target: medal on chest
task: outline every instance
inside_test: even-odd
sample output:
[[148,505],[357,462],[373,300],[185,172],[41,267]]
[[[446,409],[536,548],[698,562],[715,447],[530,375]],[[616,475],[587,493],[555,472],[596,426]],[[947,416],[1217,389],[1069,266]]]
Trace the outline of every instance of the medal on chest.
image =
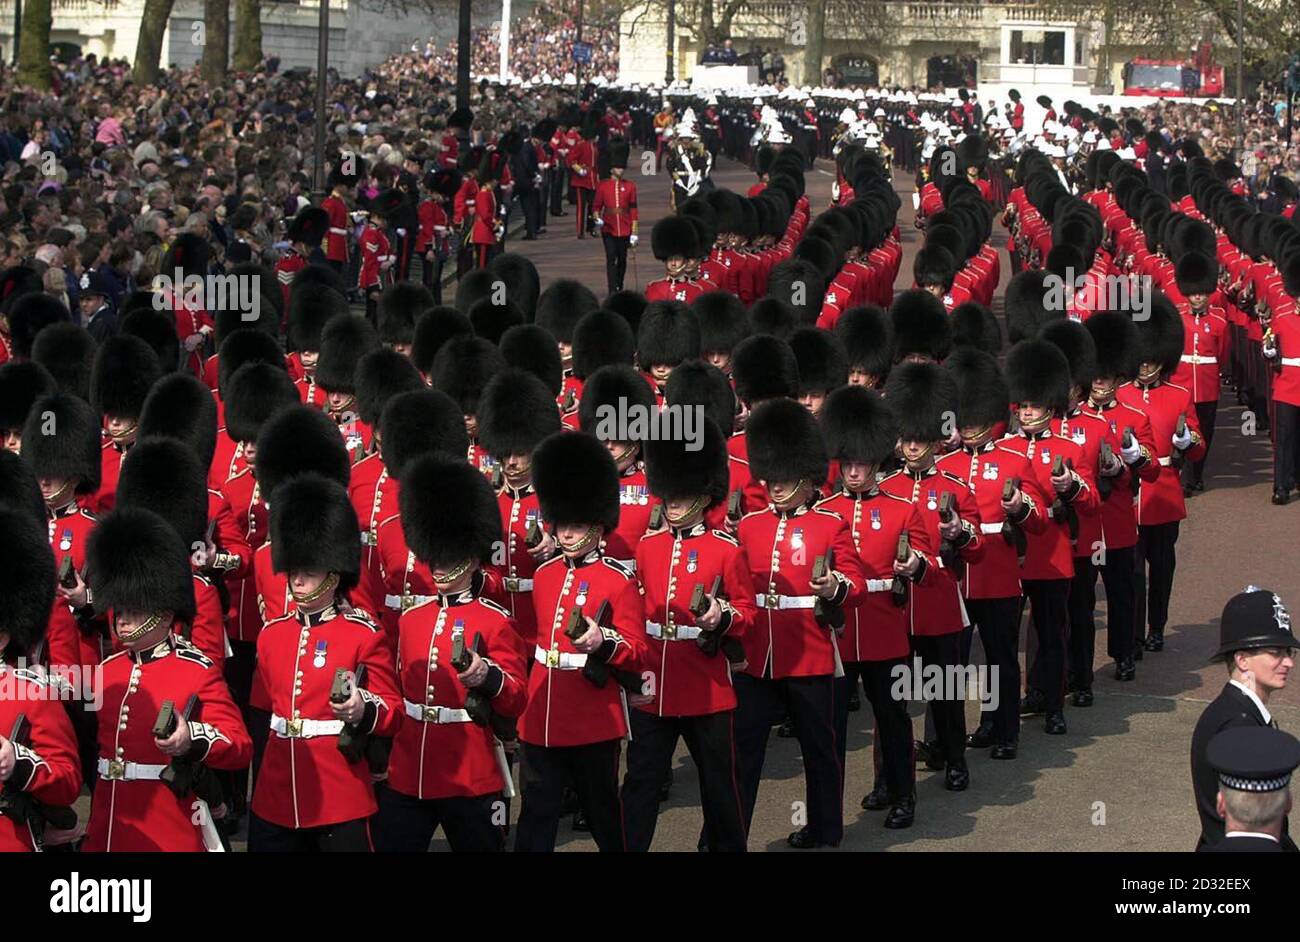
[[872,508],[870,511],[870,527],[874,530],[880,530],[882,527],[881,513],[879,508]]
[[1072,430],[1072,437],[1076,444],[1082,446],[1086,444],[1086,431],[1081,427],[1074,427]]
[[936,511],[938,507],[937,492],[935,489],[929,489],[927,497],[927,509],[931,511]]
[[689,573],[695,573],[698,567],[698,552],[695,550],[690,550],[687,555],[686,570]]
[[804,544],[802,527],[795,527],[790,538],[791,547],[796,550],[802,549]]
[[71,529],[64,529],[61,533],[59,545],[59,549],[65,552],[70,550],[72,546],[73,534]]
[[321,669],[325,667],[326,661],[327,641],[323,639],[317,641],[313,661],[313,667],[317,669]]
[[587,600],[587,595],[589,588],[589,583],[585,581],[579,582],[579,584],[575,601],[576,605],[581,606],[585,605]]
[[984,466],[982,474],[982,479],[992,481],[998,480],[999,474],[999,467],[997,463],[990,462]]
[[1040,452],[1040,461],[1044,464],[1050,464],[1052,460],[1051,451],[1045,449]]

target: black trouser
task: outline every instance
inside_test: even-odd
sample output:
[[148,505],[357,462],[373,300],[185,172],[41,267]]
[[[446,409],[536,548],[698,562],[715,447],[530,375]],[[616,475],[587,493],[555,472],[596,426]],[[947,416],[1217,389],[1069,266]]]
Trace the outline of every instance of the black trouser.
[[565,785],[572,784],[586,813],[594,840],[601,852],[624,851],[625,843],[618,780],[621,739],[615,739],[580,746],[547,747],[521,742],[519,747],[521,812],[517,827],[515,852],[551,852],[555,847]]
[[421,255],[421,280],[425,287],[429,289],[433,296],[436,305],[442,305],[442,279],[445,260],[433,250],[433,258],[431,262],[425,255]]
[[746,835],[737,769],[735,742],[735,711],[680,717],[661,717],[633,708],[629,711],[632,734],[627,755],[627,773],[623,783],[622,794],[628,851],[649,852],[656,829],[660,788],[669,776],[673,754],[679,738],[683,738],[699,775],[705,846],[712,852],[742,852],[746,850]]
[[590,224],[590,212],[594,191],[586,188],[574,187],[573,191],[576,196],[576,228],[577,236],[580,240],[586,237]]
[[624,280],[627,267],[627,257],[629,246],[629,237],[617,237],[602,232],[606,264],[605,268],[606,272],[608,295],[623,290]]
[[733,678],[738,700],[736,716],[736,738],[746,831],[750,830],[771,727],[785,697],[803,758],[805,776],[807,825],[814,839],[832,843],[842,839],[842,770],[838,764],[834,722],[834,678],[830,675],[792,677],[776,680],[740,673]]
[[372,326],[378,328],[377,313],[377,309],[378,299],[383,290],[382,283],[378,283],[364,289],[365,301],[365,314]]
[[1105,564],[1099,569],[1105,587],[1107,608],[1107,655],[1116,661],[1126,660],[1133,657],[1133,631],[1135,599],[1134,568],[1135,546],[1120,548],[1107,547]]
[[567,171],[557,166],[550,171],[549,193],[550,215],[557,217],[564,215],[563,203],[565,182],[567,177]]
[[1300,406],[1274,400],[1275,418],[1273,429],[1274,451],[1274,490],[1288,492],[1297,485],[1297,467],[1300,463]]
[[535,238],[541,225],[541,201],[538,189],[530,187],[516,193],[525,226],[525,233],[527,238]]
[[998,701],[996,709],[981,712],[981,721],[991,724],[993,740],[998,743],[1015,743],[1018,739],[1020,725],[1019,708],[1020,686],[1020,668],[1018,654],[1020,597],[1003,598],[969,599],[965,602],[970,619],[978,629],[988,665],[996,674]]
[[[230,640],[231,654],[226,658],[223,670],[227,686],[234,702],[240,710],[246,729],[252,731],[254,724],[250,702],[252,683],[256,665],[256,642]],[[250,768],[235,771],[232,776],[236,812],[242,812],[246,806],[249,790]],[[261,737],[264,745],[266,737]]]
[[1069,585],[1067,605],[1069,632],[1066,654],[1067,674],[1067,689],[1072,690],[1090,690],[1093,682],[1093,662],[1095,651],[1095,629],[1096,583],[1098,567],[1094,566],[1090,556],[1075,556],[1074,561],[1074,576]]
[[410,270],[410,263],[413,251],[416,232],[409,231],[404,234],[396,235],[395,253],[397,258],[395,281],[408,281]]
[[270,712],[250,707],[249,712],[250,719],[247,725],[252,746],[252,754],[251,775],[254,787],[259,773],[261,764],[269,738],[271,714]]
[[298,829],[277,825],[260,818],[255,814],[250,814],[248,837],[248,852],[253,853],[264,852],[268,853],[285,852],[295,853],[314,852],[324,853],[373,852],[374,848],[370,834],[370,818],[361,818],[324,826]]
[[[966,733],[964,707],[964,699],[953,696],[946,696],[940,699],[928,701],[927,712],[934,726],[936,741],[947,765],[961,767],[965,765],[964,754]],[[915,670],[915,657],[920,659],[922,672],[931,665],[940,669],[945,677],[949,676],[948,668],[961,665],[961,631],[955,631],[944,635],[932,636],[912,635],[913,666]]]
[[1065,688],[1065,650],[1068,615],[1067,600],[1071,580],[1059,579],[1022,580],[1023,589],[1029,601],[1037,645],[1034,661],[1029,668],[1028,687],[1042,695],[1047,712],[1057,712],[1063,709]]
[[466,273],[476,267],[477,246],[469,241],[469,233],[471,227],[467,226],[463,237],[455,243],[456,247],[456,274],[458,279]]
[[1162,635],[1168,619],[1168,610],[1176,565],[1176,544],[1179,532],[1179,520],[1167,523],[1139,526],[1134,558],[1135,586],[1135,610],[1134,627],[1136,643],[1141,644],[1146,636],[1146,628],[1149,624],[1151,635]]
[[382,784],[375,787],[379,808],[374,820],[375,846],[379,852],[427,852],[437,828],[441,825],[453,852],[500,852],[505,850],[504,828],[506,805],[500,792],[479,796],[464,796],[424,799],[402,793]]
[[[89,708],[93,701],[74,698],[66,702],[66,709],[72,725],[77,742],[78,755],[84,782],[92,795],[99,779],[98,770],[99,747],[98,742],[98,711]],[[0,733],[7,736],[7,730]]]
[[841,770],[845,768],[849,697],[860,678],[874,717],[874,753],[878,752],[880,759],[878,774],[883,774],[887,792],[891,801],[897,801],[912,795],[915,787],[915,772],[912,738],[912,723],[907,711],[906,698],[892,696],[893,678],[891,673],[896,666],[907,665],[906,657],[884,661],[870,662],[849,662],[844,664],[845,677],[836,679],[835,704],[836,740]]
[[341,276],[345,273],[344,271],[346,262],[342,260],[326,259],[325,264]]
[[1181,478],[1184,484],[1198,484],[1203,481],[1205,465],[1207,461],[1214,436],[1217,414],[1218,400],[1204,402],[1195,403],[1195,410],[1203,439],[1205,444],[1205,456],[1199,461],[1186,463],[1182,471]]

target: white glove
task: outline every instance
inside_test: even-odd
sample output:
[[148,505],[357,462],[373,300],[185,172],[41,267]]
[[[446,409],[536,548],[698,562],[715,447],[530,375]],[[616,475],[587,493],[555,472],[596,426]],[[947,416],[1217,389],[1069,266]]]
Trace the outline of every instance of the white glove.
[[1262,354],[1265,358],[1272,359],[1276,358],[1278,352],[1275,344],[1271,342],[1265,342],[1262,347]]
[[638,243],[639,239],[638,235],[634,233],[629,236],[629,246],[635,247]]
[[1192,434],[1190,426],[1184,430],[1183,436],[1175,434],[1173,438],[1174,447],[1180,450],[1185,450],[1191,446],[1193,442]]
[[1138,461],[1141,456],[1141,446],[1134,435],[1131,440],[1131,446],[1125,447],[1121,442],[1121,455],[1125,463],[1130,465]]
[[408,231],[404,228],[399,228],[395,230],[396,234],[400,237],[405,237]]
[[604,224],[603,218],[596,216],[593,221],[593,225],[598,228],[603,226]]

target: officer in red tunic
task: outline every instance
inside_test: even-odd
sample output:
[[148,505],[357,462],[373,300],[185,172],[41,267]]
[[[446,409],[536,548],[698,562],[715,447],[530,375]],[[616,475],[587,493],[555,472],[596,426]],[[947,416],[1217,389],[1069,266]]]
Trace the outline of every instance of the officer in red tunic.
[[637,188],[634,182],[624,179],[629,153],[629,146],[624,140],[610,142],[608,152],[609,174],[596,187],[592,211],[604,245],[608,295],[623,290],[629,248],[635,248],[638,238]]
[[[1137,609],[1135,619],[1136,639],[1149,651],[1161,651],[1176,565],[1176,545],[1180,522],[1187,514],[1176,462],[1199,460],[1205,451],[1190,390],[1167,380],[1178,367],[1184,347],[1184,326],[1175,306],[1162,293],[1152,295],[1147,318],[1135,321],[1140,335],[1141,362],[1134,382],[1121,386],[1117,394],[1119,401],[1143,411],[1150,421],[1156,460],[1162,469],[1157,480],[1140,486],[1137,518],[1139,533],[1136,554]],[[1185,428],[1178,430],[1180,416],[1184,418]]]
[[[515,851],[553,851],[565,785],[571,781],[588,819],[594,839],[602,853],[626,849],[618,784],[620,741],[628,735],[626,692],[613,670],[628,675],[629,684],[641,673],[646,648],[643,606],[633,574],[601,551],[600,542],[619,523],[618,473],[610,453],[599,441],[584,433],[560,432],[545,440],[533,454],[533,475],[545,518],[562,553],[537,569],[533,588],[538,631],[526,705],[519,724],[521,812],[516,831]],[[605,601],[611,606],[610,618],[602,624],[593,620]],[[601,685],[598,663],[611,668]]]
[[742,518],[737,535],[747,557],[758,608],[753,628],[742,637],[748,667],[735,678],[738,699],[737,746],[747,825],[754,812],[773,714],[784,697],[802,751],[806,784],[807,822],[788,836],[789,845],[798,848],[837,845],[842,837],[842,776],[835,731],[835,678],[844,674],[836,638],[837,609],[859,605],[867,588],[848,524],[834,513],[814,508],[819,483],[826,481],[828,464],[822,436],[810,412],[792,399],[773,399],[756,408],[745,427],[751,469],[767,490],[769,505]]
[[[161,777],[170,762],[181,760],[222,771],[246,767],[252,754],[250,738],[216,665],[186,641],[175,623],[187,623],[196,613],[188,549],[169,523],[146,509],[124,507],[103,518],[90,539],[88,570],[95,606],[110,613],[115,638],[126,650],[107,659],[103,666],[103,705],[98,714],[98,777],[84,849],[91,852],[122,851],[223,851],[213,820],[225,812],[224,806],[210,807],[203,796],[192,792],[178,795]],[[154,737],[154,724],[165,701],[171,701],[176,709],[176,728],[167,738]],[[191,697],[197,697],[196,709],[186,718],[182,714]]]
[[135,441],[139,415],[149,390],[162,373],[155,353],[142,339],[126,335],[108,338],[97,350],[91,381],[91,401],[102,418],[105,436],[101,451],[100,485],[96,495],[96,510],[106,513],[112,506],[123,456]]
[[325,395],[325,410],[339,429],[352,463],[358,462],[370,452],[373,442],[373,427],[363,420],[359,414],[356,395],[357,362],[368,353],[380,347],[378,335],[371,323],[355,316],[333,318],[323,330],[314,380]]
[[[648,535],[637,546],[637,576],[645,607],[647,652],[644,665],[647,676],[643,696],[633,698],[627,775],[622,789],[629,851],[649,851],[654,836],[661,786],[670,774],[673,754],[679,738],[684,739],[699,774],[705,848],[717,852],[746,850],[746,824],[737,777],[734,726],[736,700],[729,663],[719,650],[722,638],[740,639],[755,617],[754,594],[747,558],[732,535],[707,527],[704,512],[727,499],[729,462],[722,431],[709,419],[702,417],[698,443],[682,439],[646,441],[648,487],[663,502],[667,528]],[[690,609],[698,587],[702,587],[703,611]]]
[[313,255],[319,258],[322,244],[330,231],[330,214],[323,208],[309,206],[299,211],[290,223],[286,235],[289,247],[275,265],[275,275],[284,300],[284,310],[288,309],[294,277],[307,266]]
[[[1010,397],[1006,381],[993,355],[983,350],[962,347],[945,360],[944,366],[957,380],[959,399],[957,421],[962,447],[938,459],[936,467],[963,480],[975,496],[985,548],[982,559],[966,566],[960,585],[973,628],[978,628],[986,660],[998,684],[996,708],[985,708],[978,729],[967,737],[967,748],[991,748],[991,758],[1009,760],[1017,755],[1019,730],[1020,669],[1018,651],[1022,591],[1018,545],[1030,532],[1040,534],[1046,524],[1047,501],[1026,457],[998,442],[998,429],[1006,426]],[[1002,499],[1007,482],[1013,483],[1009,499]]]
[[[905,362],[893,368],[885,388],[885,399],[899,427],[902,469],[879,482],[882,491],[908,500],[922,516],[939,562],[933,585],[913,585],[908,606],[909,631],[912,639],[913,669],[945,671],[961,662],[961,638],[967,622],[958,581],[960,563],[978,563],[984,552],[978,505],[965,481],[939,469],[934,458],[938,450],[956,429],[959,390],[951,374],[933,362]],[[930,700],[928,710],[937,740],[920,742],[931,768],[944,768],[944,787],[954,792],[969,788],[969,771],[964,755],[966,736],[964,706],[958,699]],[[954,507],[950,520],[940,519],[939,507],[945,493],[953,493]],[[926,302],[933,308],[937,301]]]
[[618,497],[619,509],[616,526],[610,527],[604,535],[603,552],[629,571],[635,571],[635,549],[648,530],[650,518],[658,501],[649,491],[641,451],[642,442],[650,435],[649,423],[657,412],[654,394],[645,376],[629,366],[610,365],[599,369],[584,384],[579,413],[581,430],[599,439],[615,461],[618,477]]
[[355,155],[344,154],[344,165],[331,171],[329,182],[330,195],[323,200],[321,207],[328,215],[328,231],[322,244],[327,264],[342,276],[349,259],[348,239],[351,228],[351,220],[347,201],[356,186],[359,176],[356,165],[361,159]]
[[[76,688],[77,699],[88,706],[95,699],[95,669],[111,651],[104,622],[93,605],[85,579],[87,540],[97,523],[93,508],[101,470],[100,449],[100,423],[91,408],[84,401],[60,392],[35,401],[23,431],[23,457],[35,473],[46,510],[48,538],[57,562],[71,558],[73,585],[57,587],[47,632],[48,664]],[[95,713],[86,709],[73,709],[70,715],[76,729],[84,779],[95,776]]]
[[[375,822],[377,846],[381,851],[426,851],[437,827],[441,824],[453,851],[504,851],[505,796],[514,793],[504,749],[494,730],[503,722],[507,725],[524,709],[528,653],[506,610],[474,591],[476,571],[491,559],[501,531],[497,501],[487,480],[457,457],[426,456],[404,475],[402,525],[416,557],[429,568],[437,595],[403,613],[399,626],[398,674],[406,718],[394,741],[387,782],[377,788],[380,808]],[[458,641],[464,648],[464,663],[457,658]]]
[[398,212],[403,202],[403,195],[397,189],[387,189],[378,193],[370,203],[368,218],[359,236],[360,262],[357,287],[366,298],[366,316],[372,325],[376,324],[378,295],[393,283],[397,255],[388,237],[388,220]]
[[1199,427],[1204,438],[1206,457],[1185,463],[1182,477],[1187,495],[1204,490],[1204,468],[1213,439],[1220,393],[1220,364],[1225,363],[1228,352],[1228,326],[1224,309],[1209,302],[1218,287],[1219,267],[1216,258],[1193,250],[1179,258],[1175,270],[1177,289],[1185,300],[1179,305],[1184,327],[1184,347],[1179,366],[1170,380],[1191,390]]
[[[1275,313],[1262,342],[1262,354],[1274,372],[1271,388],[1273,412],[1274,457],[1272,502],[1276,505],[1289,503],[1291,490],[1297,483],[1297,469],[1300,465],[1300,309],[1293,305],[1290,309]],[[1300,298],[1300,256],[1293,256],[1283,266],[1285,289],[1294,298]]]
[[[1139,482],[1154,482],[1160,474],[1150,423],[1143,411],[1118,401],[1117,390],[1127,378],[1137,375],[1140,341],[1136,327],[1125,313],[1102,311],[1084,322],[1094,341],[1098,366],[1084,409],[1104,419],[1111,434],[1118,435],[1120,467],[1100,467],[1098,481],[1106,556],[1099,567],[1106,593],[1107,611],[1107,654],[1115,661],[1115,680],[1125,682],[1135,679],[1135,660],[1142,652],[1134,650],[1133,626],[1135,618],[1135,547],[1138,537],[1136,518]],[[1087,591],[1095,599],[1095,581],[1085,587],[1077,575],[1071,590]]]
[[[907,829],[914,822],[916,797],[911,727],[905,700],[891,695],[895,669],[906,664],[909,646],[905,608],[908,583],[925,583],[935,566],[927,529],[916,508],[905,499],[882,492],[878,487],[879,469],[893,457],[897,436],[896,424],[878,392],[859,386],[847,386],[830,394],[819,419],[830,457],[838,462],[840,491],[818,503],[818,509],[832,512],[846,520],[862,566],[865,588],[859,604],[847,609],[844,634],[837,640],[844,664],[844,677],[839,679],[835,699],[836,738],[841,766],[845,761],[850,695],[861,680],[874,715],[878,757],[874,786],[862,803],[865,810],[888,810],[883,823],[889,829]],[[907,535],[910,555],[903,562],[896,558],[900,537]]]
[[[534,574],[538,566],[557,553],[556,545],[541,516],[540,503],[533,484],[532,453],[541,441],[562,428],[552,395],[539,378],[524,371],[511,368],[498,374],[488,385],[479,404],[479,438],[499,469],[493,481],[502,526],[501,551],[490,563],[500,577],[505,593],[504,604],[514,620],[515,629],[527,643],[535,643],[538,628],[533,607]],[[539,538],[530,545],[530,532]]]
[[590,218],[593,195],[597,184],[596,165],[597,161],[596,142],[598,123],[595,114],[589,113],[583,116],[580,138],[571,148],[567,158],[570,190],[576,195],[576,230],[578,239],[585,239],[591,222]]
[[[46,828],[47,809],[68,807],[77,799],[82,783],[76,738],[63,703],[50,690],[51,679],[35,660],[43,646],[45,631],[54,597],[56,567],[38,516],[22,512],[18,504],[0,511],[0,542],[11,555],[0,575],[0,593],[6,601],[0,616],[0,785],[7,795],[0,818],[0,853],[35,851],[52,835]],[[30,476],[20,494],[3,494],[6,502],[11,498],[39,508],[39,491]],[[27,720],[22,740],[9,740],[19,715]],[[34,815],[23,815],[21,795],[32,802]]]
[[[384,771],[372,765],[380,740],[393,738],[402,722],[401,698],[392,660],[377,625],[366,615],[347,607],[344,594],[360,576],[360,540],[356,517],[342,485],[310,472],[296,476],[273,491],[271,504],[272,562],[275,571],[286,576],[296,611],[267,624],[258,638],[258,661],[254,684],[254,706],[270,711],[270,734],[255,785],[249,831],[249,851],[372,851],[369,820],[377,809],[372,774]],[[342,702],[331,697],[339,671],[345,679]],[[356,753],[344,753],[344,728],[356,747]]]

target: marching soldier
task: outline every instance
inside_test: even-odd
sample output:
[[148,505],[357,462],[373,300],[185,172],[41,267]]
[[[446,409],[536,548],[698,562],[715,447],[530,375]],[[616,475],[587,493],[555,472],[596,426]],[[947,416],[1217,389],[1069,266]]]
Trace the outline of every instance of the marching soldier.
[[[250,738],[216,665],[184,639],[184,625],[195,617],[194,583],[183,538],[162,518],[143,508],[122,507],[103,518],[90,538],[87,569],[95,606],[110,613],[114,637],[126,650],[107,659],[103,667],[103,707],[98,714],[98,776],[84,849],[91,852],[124,851],[223,851],[213,820],[224,808],[210,806],[200,782],[205,776],[201,767],[232,771],[247,766],[252,752]],[[159,730],[156,721],[167,700],[175,706],[173,731]],[[195,790],[178,793],[178,782],[192,774]],[[190,699],[195,698],[195,710],[186,710]]]
[[100,482],[96,497],[96,509],[102,513],[112,509],[121,464],[127,451],[135,441],[139,416],[149,390],[162,373],[154,352],[143,340],[129,336],[118,336],[105,341],[97,350],[91,383],[92,403],[103,420],[106,438],[102,446]]
[[372,326],[377,323],[377,298],[393,281],[393,267],[397,261],[397,255],[391,245],[387,232],[387,220],[400,210],[404,197],[396,189],[388,189],[378,193],[370,203],[368,217],[359,237],[360,259],[357,287],[365,298],[366,316]]
[[834,679],[844,673],[835,637],[837,614],[860,603],[867,586],[847,523],[836,514],[815,508],[818,487],[827,477],[827,458],[822,436],[811,413],[792,399],[774,399],[756,408],[745,427],[750,468],[767,492],[768,505],[741,518],[737,536],[746,555],[758,607],[753,630],[741,636],[747,667],[735,677],[738,701],[736,724],[739,768],[747,829],[755,808],[770,728],[780,701],[785,698],[803,756],[808,821],[786,839],[796,849],[838,845],[843,835],[842,774],[835,738]]
[[[391,738],[401,725],[400,695],[391,657],[384,646],[380,630],[368,615],[347,607],[345,594],[360,577],[360,541],[356,515],[341,484],[309,472],[292,478],[272,491],[270,544],[273,569],[287,580],[295,611],[266,624],[258,638],[254,706],[270,712],[270,734],[255,785],[249,829],[249,851],[372,851],[369,819],[377,809],[372,777],[375,738]],[[356,752],[344,751],[349,741]]]
[[609,143],[609,177],[601,181],[596,188],[592,209],[597,230],[601,233],[606,259],[607,290],[610,295],[623,289],[629,248],[635,249],[638,239],[637,187],[634,182],[624,179],[630,149],[625,141],[617,140]]
[[322,409],[325,405],[325,394],[316,381],[316,371],[325,325],[339,315],[348,313],[347,301],[340,292],[326,286],[305,284],[294,289],[288,311],[287,339],[290,352],[287,358],[289,372],[299,390],[300,398],[305,403]]
[[1070,582],[1074,575],[1072,546],[1082,531],[1079,517],[1094,514],[1098,506],[1094,469],[1085,459],[1084,446],[1058,433],[1052,424],[1069,411],[1071,378],[1067,358],[1056,345],[1044,340],[1030,340],[1019,343],[1008,356],[1007,373],[1011,400],[1017,404],[1018,432],[1003,439],[1003,445],[1028,459],[1044,500],[1050,498],[1047,524],[1039,534],[1029,534],[1021,575],[1024,592],[1029,602],[1038,649],[1029,669],[1021,716],[1046,713],[1045,731],[1053,736],[1067,732],[1063,709],[1066,684],[1066,644],[1069,616],[1067,604]]
[[469,437],[466,459],[487,477],[494,473],[495,460],[478,441],[477,413],[481,396],[491,378],[507,366],[497,346],[482,337],[457,337],[446,342],[435,356],[430,375],[430,385],[448,395],[460,405]]
[[333,318],[322,330],[320,348],[314,380],[325,395],[325,410],[338,428],[352,463],[360,461],[373,448],[373,427],[360,418],[356,393],[357,363],[368,353],[379,348],[380,344],[373,322],[349,315]]
[[[1290,308],[1275,312],[1262,343],[1262,354],[1274,372],[1271,388],[1273,411],[1274,464],[1272,503],[1276,505],[1289,503],[1291,490],[1298,485],[1297,471],[1300,467],[1300,310],[1293,304]],[[1288,264],[1284,266],[1285,289],[1292,298],[1300,298],[1300,256],[1293,256]]]
[[[889,829],[907,829],[914,822],[916,797],[911,728],[905,701],[890,694],[896,668],[905,665],[909,650],[906,614],[907,586],[933,579],[933,554],[927,529],[916,508],[902,498],[882,492],[878,487],[879,469],[893,456],[898,434],[892,416],[877,391],[849,385],[832,393],[819,417],[829,456],[838,463],[841,491],[817,503],[818,509],[833,512],[847,521],[863,570],[864,590],[860,604],[847,609],[844,635],[837,640],[844,664],[844,677],[838,678],[835,699],[836,739],[841,767],[845,762],[850,697],[861,680],[874,716],[878,758],[874,787],[861,803],[866,810],[888,810],[883,823]],[[908,540],[907,559],[899,560],[898,546],[905,535]]]
[[387,782],[378,788],[377,842],[380,850],[425,852],[437,827],[441,824],[453,851],[500,851],[504,849],[504,794],[514,794],[505,752],[488,720],[494,716],[509,721],[523,711],[527,670],[525,648],[506,610],[475,591],[478,568],[490,560],[501,531],[497,502],[486,479],[457,456],[423,456],[403,476],[401,520],[415,556],[428,568],[436,593],[431,599],[404,611],[399,622],[398,674],[406,718],[394,741]]
[[[885,400],[898,426],[903,468],[880,481],[880,490],[910,502],[920,514],[942,565],[938,565],[931,585],[912,585],[907,612],[913,660],[924,671],[933,665],[943,672],[960,663],[964,617],[958,582],[959,563],[979,563],[985,550],[977,501],[965,482],[936,466],[936,453],[953,431],[959,403],[956,382],[948,372],[935,363],[905,362],[893,368],[885,388]],[[944,769],[944,787],[953,792],[968,789],[970,777],[964,754],[966,736],[964,704],[951,696],[928,703],[937,741],[919,743],[931,767]],[[940,514],[940,502],[951,492],[954,511],[944,519]]]
[[[76,737],[63,704],[45,689],[54,682],[35,661],[42,646],[54,596],[56,568],[39,520],[14,509],[0,510],[0,541],[12,555],[4,567],[2,594],[6,601],[0,620],[0,689],[7,691],[0,699],[0,785],[6,797],[0,804],[0,852],[27,852],[41,849],[50,808],[63,808],[75,802],[82,785]],[[26,721],[21,740],[10,739],[21,716]],[[28,497],[36,498],[31,480]]]
[[347,200],[350,192],[358,182],[359,174],[355,165],[360,159],[353,154],[344,154],[342,166],[331,171],[328,184],[330,193],[322,202],[321,207],[328,216],[328,230],[323,243],[326,264],[342,277],[349,261],[348,239],[351,223]]
[[502,527],[502,557],[491,561],[504,586],[504,604],[514,620],[515,629],[527,643],[535,643],[538,628],[532,602],[535,570],[558,550],[541,516],[540,501],[533,483],[532,454],[541,441],[562,428],[553,398],[540,379],[515,368],[501,372],[487,385],[479,406],[479,437],[500,470],[494,481]]
[[1184,347],[1179,366],[1170,380],[1191,390],[1199,427],[1205,439],[1205,457],[1186,463],[1183,475],[1186,496],[1204,490],[1204,468],[1214,435],[1220,391],[1220,363],[1225,362],[1228,351],[1228,327],[1224,308],[1210,304],[1211,295],[1216,293],[1219,277],[1217,260],[1203,253],[1191,251],[1179,258],[1175,268],[1176,287],[1184,300],[1179,306],[1184,328]]
[[648,441],[645,445],[648,487],[663,502],[667,528],[647,535],[636,547],[638,580],[645,607],[647,649],[643,665],[648,675],[642,696],[631,698],[637,708],[630,713],[631,739],[628,748],[628,771],[622,789],[629,851],[649,851],[654,835],[661,786],[670,775],[673,752],[682,737],[699,772],[705,847],[716,852],[745,850],[746,826],[736,775],[734,722],[736,701],[729,664],[719,651],[722,638],[740,639],[754,618],[753,589],[746,556],[733,536],[707,526],[705,512],[725,499],[728,492],[728,460],[723,434],[712,421],[704,418],[699,448],[692,451],[685,439]]
[[645,288],[647,302],[676,300],[689,305],[705,293],[716,290],[712,282],[691,277],[691,263],[703,254],[696,226],[683,216],[669,216],[657,221],[652,228],[652,254],[665,264],[665,278],[651,282]]
[[[619,524],[619,476],[613,457],[599,441],[584,433],[560,432],[545,440],[534,452],[532,468],[544,518],[550,526],[561,554],[536,569],[533,593],[538,629],[526,705],[519,722],[521,811],[516,833],[515,851],[553,851],[565,784],[572,782],[598,847],[604,852],[625,850],[617,773],[622,739],[628,735],[626,694],[617,677],[606,677],[600,684],[601,666],[632,675],[638,682],[646,643],[642,605],[633,573],[601,551],[601,540]],[[595,619],[606,601],[611,607],[610,619],[599,624]]]
[[585,239],[591,227],[591,203],[596,185],[596,166],[597,156],[595,142],[599,130],[596,115],[589,112],[583,116],[580,136],[567,153],[566,162],[569,172],[569,188],[576,198],[576,231],[578,239]]

